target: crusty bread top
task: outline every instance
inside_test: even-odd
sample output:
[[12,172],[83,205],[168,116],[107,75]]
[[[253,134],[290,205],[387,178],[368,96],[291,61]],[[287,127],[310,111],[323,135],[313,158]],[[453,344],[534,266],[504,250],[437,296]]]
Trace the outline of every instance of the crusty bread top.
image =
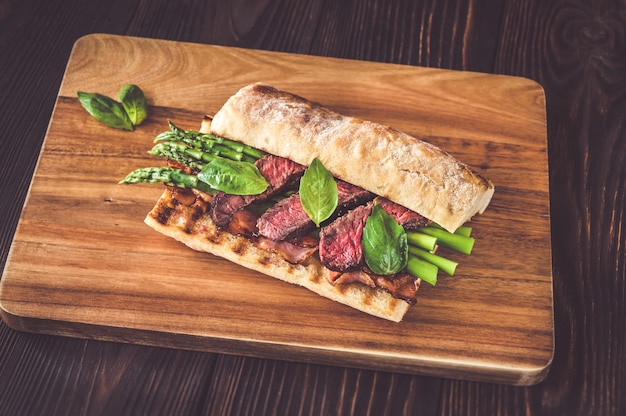
[[493,184],[469,167],[435,146],[387,126],[341,115],[306,99],[261,83],[256,83],[244,87],[231,97],[214,116],[210,126],[212,133],[245,143],[273,154],[307,165],[316,157],[338,178],[390,199],[426,217],[452,232],[477,213],[482,213],[489,203],[494,191]]

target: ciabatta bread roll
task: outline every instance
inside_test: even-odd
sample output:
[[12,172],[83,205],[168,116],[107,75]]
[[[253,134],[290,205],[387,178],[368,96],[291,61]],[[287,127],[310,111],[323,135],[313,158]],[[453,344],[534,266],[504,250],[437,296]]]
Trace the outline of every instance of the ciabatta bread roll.
[[339,114],[310,101],[266,84],[256,83],[241,89],[226,102],[204,129],[210,129],[214,134],[242,142],[275,155],[287,158],[306,166],[317,157],[336,177],[387,198],[420,214],[452,232],[476,214],[484,212],[494,192],[494,185],[471,168],[435,146],[387,126]]

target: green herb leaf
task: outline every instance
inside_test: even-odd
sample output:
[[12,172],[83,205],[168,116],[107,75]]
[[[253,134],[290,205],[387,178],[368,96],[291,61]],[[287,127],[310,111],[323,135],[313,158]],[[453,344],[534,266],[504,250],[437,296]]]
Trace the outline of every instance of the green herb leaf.
[[397,273],[406,267],[408,256],[408,246],[406,233],[402,226],[397,223],[394,218],[385,211],[380,205],[375,204],[363,230],[362,243],[366,265],[374,272],[383,275],[389,275]]
[[121,104],[109,97],[98,93],[89,93],[79,91],[77,94],[82,106],[95,118],[108,126],[119,129],[129,130],[133,130],[133,125],[127,113]]
[[256,167],[255,165],[247,162],[240,162],[218,157],[208,163],[198,175],[198,179],[215,189],[229,194],[242,195],[252,195],[259,194],[266,190],[269,184]]
[[303,208],[318,228],[322,222],[330,217],[336,209],[338,202],[338,192],[336,182],[332,175],[316,157],[305,172],[301,179],[299,188],[300,198]]
[[137,85],[131,84],[126,84],[121,89],[118,95],[122,105],[129,117],[133,125],[139,125],[147,116],[147,108],[146,99],[144,93]]

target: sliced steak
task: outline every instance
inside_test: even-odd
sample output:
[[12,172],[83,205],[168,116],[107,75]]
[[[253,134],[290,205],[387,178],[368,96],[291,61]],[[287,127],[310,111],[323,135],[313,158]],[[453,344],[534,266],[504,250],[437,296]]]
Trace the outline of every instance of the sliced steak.
[[297,185],[300,178],[304,173],[306,166],[294,162],[289,159],[269,154],[255,162],[255,165],[270,184],[270,189],[266,190],[265,193],[275,194],[288,188],[291,189]]
[[422,227],[428,225],[431,221],[419,214],[405,207],[383,197],[378,197],[374,200],[402,226],[407,230],[410,230]]
[[331,270],[342,272],[358,270],[364,265],[364,259],[361,241],[364,226],[373,206],[372,202],[360,206],[340,217],[328,225],[322,228],[320,232],[320,241],[319,254],[322,264],[326,267]]
[[306,167],[288,159],[272,155],[267,155],[256,161],[255,165],[270,185],[263,193],[256,195],[233,195],[222,192],[217,192],[213,200],[211,208],[211,216],[216,225],[222,229],[226,229],[230,222],[233,214],[238,211],[255,202],[261,202],[266,200],[272,196],[286,191],[295,188]]
[[338,204],[337,211],[338,215],[342,215],[349,210],[373,199],[376,195],[364,189],[341,180],[337,180],[338,196]]
[[[277,241],[288,240],[294,237],[303,235],[314,229],[315,225],[302,206],[300,199],[299,194],[294,194],[289,197],[284,199],[269,209],[262,215],[257,223],[257,227],[260,235]],[[374,198],[374,194],[361,188],[342,181],[337,181],[338,193],[338,206],[336,212],[337,214],[331,218],[331,222],[339,214],[343,213]]]
[[260,235],[275,241],[280,241],[303,235],[314,229],[315,225],[303,208],[301,203],[299,194],[296,193],[280,201],[269,209],[261,216],[257,222],[257,228]]

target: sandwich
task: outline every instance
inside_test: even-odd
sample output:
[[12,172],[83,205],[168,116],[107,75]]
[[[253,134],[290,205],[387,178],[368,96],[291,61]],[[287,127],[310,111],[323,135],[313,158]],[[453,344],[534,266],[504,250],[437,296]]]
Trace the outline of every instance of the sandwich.
[[120,183],[165,183],[164,191],[145,219],[147,226],[196,250],[210,253],[242,266],[290,283],[302,286],[322,296],[380,318],[399,323],[417,299],[417,292],[423,280],[434,284],[439,266],[452,273],[456,263],[446,268],[446,259],[434,253],[437,246],[446,245],[448,236],[473,242],[465,225],[473,216],[485,212],[494,192],[494,185],[477,171],[435,146],[388,126],[340,114],[312,101],[264,83],[255,83],[239,89],[215,115],[205,117],[198,131],[184,130],[169,122],[170,130],[158,135],[151,153],[166,159],[165,166],[136,169]]

